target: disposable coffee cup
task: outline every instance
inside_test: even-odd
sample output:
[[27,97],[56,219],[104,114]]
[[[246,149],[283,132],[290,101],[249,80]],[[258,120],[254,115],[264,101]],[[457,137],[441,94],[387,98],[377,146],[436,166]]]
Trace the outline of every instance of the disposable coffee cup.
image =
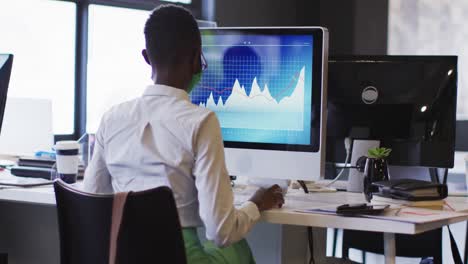
[[55,146],[56,158],[57,176],[65,182],[68,183],[75,183],[77,179],[79,164],[79,152],[80,146],[77,141],[58,141]]

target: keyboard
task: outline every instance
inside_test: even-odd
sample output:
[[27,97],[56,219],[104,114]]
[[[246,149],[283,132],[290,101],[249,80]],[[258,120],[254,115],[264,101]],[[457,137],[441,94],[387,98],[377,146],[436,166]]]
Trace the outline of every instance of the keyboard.
[[[328,186],[336,189],[339,190],[346,190],[347,188],[347,181],[345,180],[338,180],[330,186]],[[314,184],[321,186],[326,186],[333,180],[319,180],[314,182],[316,183]]]

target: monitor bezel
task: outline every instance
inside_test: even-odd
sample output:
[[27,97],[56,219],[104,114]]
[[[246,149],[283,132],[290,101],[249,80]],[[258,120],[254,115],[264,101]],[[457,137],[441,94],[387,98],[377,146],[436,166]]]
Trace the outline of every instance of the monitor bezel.
[[[324,86],[323,74],[327,72],[323,69],[327,66],[323,63],[326,61],[325,55],[326,53],[324,45],[325,29],[321,27],[220,27],[216,28],[200,28],[202,34],[217,34],[221,35],[236,34],[260,35],[309,35],[313,36],[312,77],[312,110],[310,143],[308,145],[290,144],[263,143],[224,141],[224,146],[228,148],[249,149],[308,152],[319,152],[321,146],[320,142],[323,136],[321,127],[322,119],[323,86]],[[314,87],[320,87],[315,90]]]
[[[11,54],[0,54],[0,56],[5,56],[7,57],[4,64],[0,66],[1,67],[0,71],[0,134],[3,125],[3,121],[6,104],[7,97],[12,68],[13,61],[13,57],[15,57]],[[1,78],[3,77],[4,79]]]

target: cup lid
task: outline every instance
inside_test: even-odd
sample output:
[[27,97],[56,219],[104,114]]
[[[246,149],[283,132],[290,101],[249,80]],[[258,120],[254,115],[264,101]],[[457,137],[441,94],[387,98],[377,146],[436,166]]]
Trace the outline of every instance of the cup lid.
[[54,147],[57,150],[68,150],[79,149],[80,147],[79,143],[76,141],[68,140],[70,141],[58,141]]

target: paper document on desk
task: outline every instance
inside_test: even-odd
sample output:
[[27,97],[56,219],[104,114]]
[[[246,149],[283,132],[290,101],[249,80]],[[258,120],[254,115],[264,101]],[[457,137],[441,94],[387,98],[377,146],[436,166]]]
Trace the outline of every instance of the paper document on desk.
[[405,222],[419,224],[434,222],[444,220],[452,219],[457,217],[461,217],[468,216],[468,213],[463,213],[445,210],[436,210],[420,208],[406,207],[401,208],[392,208],[385,212],[384,215],[370,216],[364,216],[364,217],[389,220],[401,222]]
[[[462,213],[453,211],[441,210],[435,210],[419,208],[405,207],[394,207],[386,210],[383,215],[358,215],[355,217],[360,217],[393,221],[420,224],[452,219],[454,218],[468,216],[468,213]],[[320,208],[301,210],[296,210],[297,212],[308,213],[323,214],[336,215],[336,206],[329,206]]]

